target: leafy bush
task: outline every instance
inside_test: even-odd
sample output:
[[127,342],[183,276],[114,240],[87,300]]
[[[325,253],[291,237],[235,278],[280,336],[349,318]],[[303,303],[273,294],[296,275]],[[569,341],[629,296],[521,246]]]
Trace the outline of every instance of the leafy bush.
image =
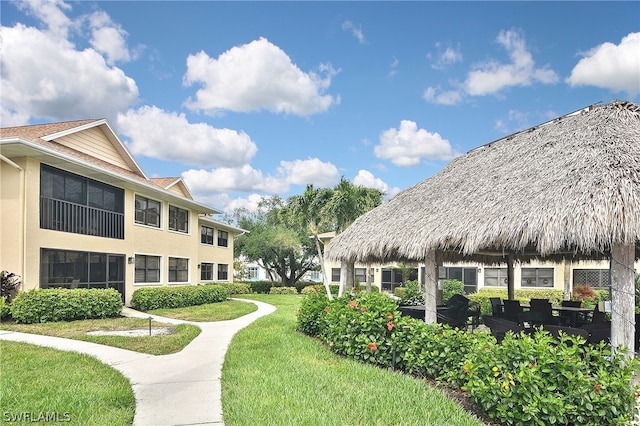
[[221,302],[227,299],[228,295],[226,290],[223,286],[215,284],[205,284],[205,285],[171,287],[148,287],[135,290],[132,296],[131,303],[131,307],[137,310],[145,311],[164,308],[175,308]]
[[593,303],[595,301],[596,295],[595,291],[587,283],[583,285],[578,285],[574,286],[573,293],[573,300],[586,301]]
[[508,333],[500,346],[488,331],[466,332],[438,324],[425,324],[421,321],[400,315],[392,298],[382,294],[369,294],[358,297],[352,295],[329,301],[324,294],[314,292],[306,296],[298,312],[298,330],[321,339],[336,353],[354,359],[400,370],[418,377],[428,377],[462,389],[492,417],[502,424],[520,425],[539,424],[621,425],[630,421],[638,387],[632,384],[636,372],[640,371],[638,360],[626,357],[621,347],[612,355],[606,344],[586,345],[582,338],[564,336],[557,342],[547,332],[541,331],[532,336],[524,334],[518,336]]
[[9,316],[10,312],[10,307],[8,303],[7,304],[6,299],[4,296],[0,297],[0,320],[1,320]]
[[219,284],[226,290],[228,295],[247,294],[251,294],[251,289],[248,283],[242,282],[235,282],[231,283],[223,283]]
[[424,298],[425,296],[424,291],[417,280],[412,281],[408,281],[404,283],[403,291],[399,294],[396,295],[401,296],[400,305],[407,305],[412,306],[419,305],[423,305],[425,300]]
[[321,325],[321,318],[325,312],[324,309],[328,306],[329,301],[325,291],[313,291],[313,288],[319,286],[308,286],[303,290],[311,289],[303,300],[301,306],[298,310],[297,315],[297,330],[311,336],[317,336],[319,333]]
[[455,294],[465,295],[464,286],[464,282],[457,280],[443,280],[443,294],[442,298],[445,302],[451,297]]
[[597,346],[586,345],[583,338],[563,335],[558,343],[547,332],[537,332],[534,336],[522,335],[517,338],[512,334],[508,334],[500,345],[492,345],[484,350],[470,352],[464,365],[467,381],[463,388],[490,416],[503,424],[619,425],[628,424],[635,404],[635,389],[630,383],[638,368],[637,360],[625,360],[622,351],[617,351],[614,357],[604,343]]
[[120,294],[114,289],[38,289],[19,293],[10,305],[11,315],[17,322],[26,323],[34,323],[115,317],[120,315],[123,305]]
[[271,287],[269,294],[293,294],[297,295],[298,291],[296,287]]
[[12,298],[15,296],[17,289],[21,282],[20,277],[16,274],[9,272],[5,270],[0,272],[0,297],[4,297],[7,303],[11,303]]
[[307,295],[311,293],[325,293],[326,295],[326,291],[322,285],[318,285],[317,284],[313,285],[308,285],[303,288],[301,292],[302,295]]
[[268,294],[271,288],[274,284],[274,282],[270,281],[253,281],[249,283],[251,290],[252,293],[264,294]]

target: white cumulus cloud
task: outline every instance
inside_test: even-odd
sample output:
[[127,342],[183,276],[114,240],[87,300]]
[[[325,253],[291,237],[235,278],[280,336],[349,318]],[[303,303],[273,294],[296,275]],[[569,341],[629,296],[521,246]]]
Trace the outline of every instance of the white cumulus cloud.
[[274,112],[305,116],[326,111],[334,104],[339,103],[339,98],[324,94],[336,72],[330,65],[323,64],[319,66],[318,72],[304,72],[296,66],[285,52],[263,37],[244,45],[234,47],[223,53],[216,60],[203,51],[187,57],[187,71],[183,79],[185,86],[198,85],[202,87],[195,93],[195,99],[188,99],[185,104],[188,108],[213,114],[228,110],[239,112],[246,112],[264,109]]
[[558,76],[554,71],[546,67],[540,68],[536,67],[535,62],[531,53],[527,49],[524,37],[515,30],[500,31],[496,41],[503,46],[508,52],[511,62],[503,63],[494,60],[479,64],[468,75],[464,84],[466,92],[470,95],[474,96],[491,95],[511,86],[529,86],[535,83],[552,84],[558,82]]
[[181,174],[196,199],[211,199],[220,195],[235,192],[273,194],[283,194],[288,192],[293,184],[304,187],[308,184],[312,184],[317,187],[324,187],[334,185],[339,179],[339,174],[335,165],[314,158],[305,160],[282,161],[276,171],[275,175],[266,175],[261,171],[247,165],[235,168],[225,167],[209,170],[199,169],[190,169]]
[[374,147],[374,152],[376,157],[389,160],[397,166],[410,167],[419,165],[422,159],[437,160],[448,160],[453,158],[454,154],[451,146],[448,140],[444,139],[437,133],[432,133],[426,130],[418,128],[415,122],[408,120],[402,120],[398,129],[392,128],[385,131],[380,135],[380,143]]
[[328,162],[323,162],[315,157],[305,160],[285,161],[281,161],[278,170],[279,175],[284,176],[288,182],[298,185],[303,185],[312,184],[318,187],[325,187],[330,185],[336,183],[339,178],[339,172],[336,166]]
[[15,118],[36,117],[63,120],[74,118],[86,118],[89,111],[91,118],[107,118],[113,122],[118,111],[123,111],[138,101],[138,89],[136,83],[119,68],[109,65],[100,51],[93,48],[78,49],[67,37],[69,29],[75,25],[63,12],[69,7],[61,2],[34,2],[17,3],[47,25],[49,29],[42,30],[19,23],[11,27],[0,27],[0,68],[2,72],[2,88],[0,100],[3,110],[2,115]]
[[205,123],[189,123],[184,114],[180,114],[173,112],[166,112],[154,106],[145,106],[135,110],[130,110],[125,114],[118,115],[117,121],[120,131],[130,139],[129,148],[134,154],[203,167],[236,167],[248,164],[257,151],[257,146],[246,133],[228,129],[221,129],[215,128]]
[[632,98],[640,93],[640,31],[623,37],[619,45],[607,42],[595,47],[584,54],[583,58],[576,64],[566,82],[573,87],[577,86],[590,85],[611,90],[613,92],[627,92]]
[[377,189],[386,194],[389,188],[387,184],[381,179],[376,177],[370,172],[366,170],[360,170],[356,176],[353,180],[353,184],[357,186],[361,186],[370,188]]

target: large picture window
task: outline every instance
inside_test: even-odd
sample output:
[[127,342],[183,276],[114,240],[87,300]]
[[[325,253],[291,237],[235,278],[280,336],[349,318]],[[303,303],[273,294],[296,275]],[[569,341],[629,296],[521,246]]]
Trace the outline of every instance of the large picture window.
[[51,249],[42,248],[40,255],[40,288],[113,288],[119,291],[124,299],[124,272],[125,268],[124,255],[119,254]]
[[507,287],[508,282],[507,268],[484,268],[484,285],[486,286],[503,287]]
[[182,258],[169,257],[169,282],[188,282],[188,259]]
[[189,214],[188,210],[183,209],[173,206],[169,206],[169,229],[173,231],[188,233]]
[[40,228],[45,229],[110,238],[124,239],[124,190],[88,178],[63,171],[53,167],[42,164],[40,171]]
[[160,256],[136,255],[135,258],[135,283],[160,283]]
[[159,228],[161,221],[161,203],[138,195],[135,195],[135,223]]
[[522,268],[521,273],[521,287],[554,287],[554,268]]

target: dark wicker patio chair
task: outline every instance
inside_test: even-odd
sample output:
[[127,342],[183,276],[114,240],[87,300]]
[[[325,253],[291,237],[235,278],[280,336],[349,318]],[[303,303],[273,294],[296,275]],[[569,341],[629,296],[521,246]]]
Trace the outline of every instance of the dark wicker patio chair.
[[510,332],[517,334],[524,331],[524,327],[520,325],[515,322],[511,321],[501,318],[497,318],[493,316],[484,315],[482,318],[485,325],[490,329],[491,333],[496,339],[500,344],[507,333]]

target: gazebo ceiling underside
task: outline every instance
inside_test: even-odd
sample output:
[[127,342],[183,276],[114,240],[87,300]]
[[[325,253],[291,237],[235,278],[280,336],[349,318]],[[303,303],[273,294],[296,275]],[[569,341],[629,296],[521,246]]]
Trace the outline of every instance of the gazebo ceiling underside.
[[332,240],[327,252],[329,259],[362,262],[421,261],[434,249],[444,262],[477,261],[489,264],[501,263],[510,252],[516,261],[527,262],[536,259],[557,261],[587,259],[606,259],[613,244],[635,244],[636,259],[640,258],[640,106],[630,102],[616,101],[606,105],[596,105],[475,149],[449,163],[441,172],[405,190],[388,202],[368,212]]

